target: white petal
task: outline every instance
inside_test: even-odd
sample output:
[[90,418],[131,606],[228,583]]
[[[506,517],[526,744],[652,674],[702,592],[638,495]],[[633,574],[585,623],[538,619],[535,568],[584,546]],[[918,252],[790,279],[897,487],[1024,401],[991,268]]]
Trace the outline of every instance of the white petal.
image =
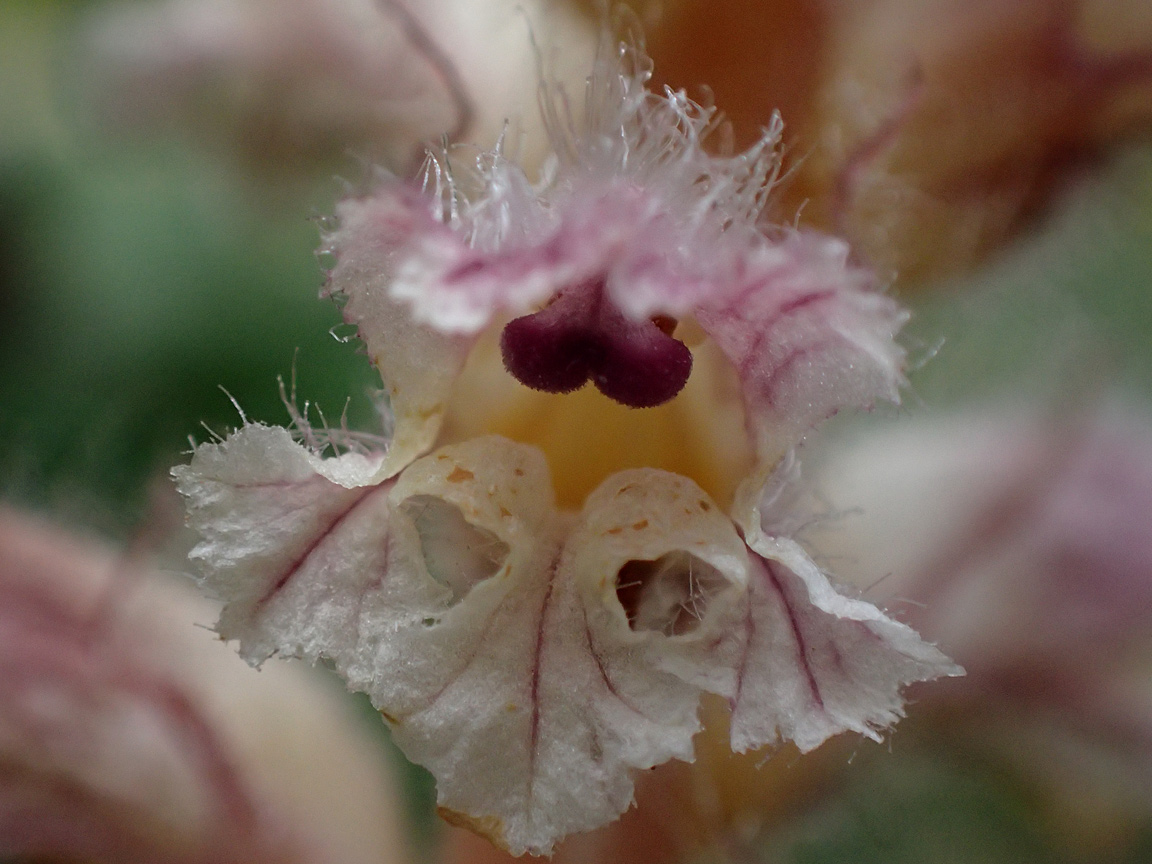
[[335,459],[322,460],[297,443],[285,429],[251,424],[234,433],[224,443],[200,445],[189,465],[173,469],[179,491],[186,497],[189,524],[204,537],[189,556],[201,562],[201,585],[210,595],[227,602],[218,628],[223,638],[240,640],[242,655],[251,662],[260,662],[282,647],[278,635],[266,632],[267,617],[282,606],[277,596],[305,571],[310,577],[318,562],[340,547],[334,536],[346,532],[348,519],[371,505],[380,487],[369,484],[381,461],[350,453]]
[[[427,709],[400,720],[395,736],[411,757],[429,766],[440,782],[440,801],[448,816],[486,834],[514,853],[549,853],[555,841],[568,834],[597,827],[617,817],[632,801],[631,769],[652,767],[674,757],[691,759],[699,686],[715,677],[705,660],[720,656],[725,626],[743,593],[746,555],[733,527],[691,481],[653,470],[619,474],[593,495],[563,550],[536,559],[537,572],[509,577],[515,585],[484,618],[489,623],[479,639],[462,648],[470,662]],[[680,636],[632,629],[616,594],[617,574],[628,561],[656,559],[676,552],[690,552],[718,571],[720,596],[712,597],[698,629]],[[722,686],[730,687],[732,675],[716,662]]]
[[[495,437],[445,447],[413,463],[394,481],[348,488],[329,478],[353,472],[352,456],[321,462],[282,431],[250,425],[220,445],[205,445],[177,476],[204,541],[192,553],[205,564],[204,584],[228,601],[218,629],[255,662],[277,653],[331,662],[352,688],[368,693],[392,727],[400,748],[436,776],[442,814],[482,832],[513,853],[547,854],[560,837],[610,822],[632,803],[631,770],[692,757],[699,695],[708,690],[733,700],[733,745],[744,749],[792,737],[805,750],[843,729],[874,735],[900,715],[900,686],[955,670],[938,652],[867,603],[839,596],[795,544],[755,536],[757,555],[752,557],[733,524],[691,480],[649,468],[615,474],[590,496],[576,524],[556,512],[546,465],[539,451]],[[374,463],[358,456],[361,476],[372,477]]]
[[[691,480],[657,471],[640,469],[613,476],[591,496],[545,589],[537,617],[530,675],[530,723],[514,729],[507,714],[498,721],[513,736],[494,741],[498,730],[464,728],[462,734],[483,736],[484,764],[498,763],[500,775],[475,778],[481,798],[506,789],[507,800],[524,808],[507,816],[486,809],[482,827],[501,817],[505,831],[502,841],[510,851],[544,853],[563,835],[601,826],[617,817],[632,801],[631,769],[652,767],[673,758],[692,759],[692,736],[698,731],[697,706],[701,685],[730,690],[733,678],[724,654],[734,655],[726,627],[740,609],[746,575],[746,553],[731,524]],[[631,561],[654,561],[670,554],[695,556],[697,567],[712,568],[715,592],[699,600],[699,624],[676,636],[630,624],[616,591],[620,572]],[[666,570],[651,575],[676,580],[681,574]],[[527,753],[527,761],[516,766],[511,754]],[[494,674],[474,685],[491,687]]]
[[[713,692],[729,693],[733,681],[724,659],[733,626],[741,624],[749,569],[747,550],[731,522],[696,484],[685,477],[651,469],[634,469],[613,475],[588,497],[580,524],[568,541],[564,562],[577,584],[600,644],[627,657],[629,662],[640,657],[647,664]],[[628,598],[633,609],[625,610],[619,598]],[[631,622],[625,611],[633,611]]]
[[405,256],[414,244],[439,242],[458,245],[447,229],[432,217],[428,205],[397,183],[385,184],[371,197],[344,200],[337,208],[339,227],[326,237],[324,251],[331,252],[337,260],[329,275],[327,292],[344,299],[344,319],[356,326],[372,360],[379,370],[394,419],[393,437],[376,479],[391,477],[432,446],[439,431],[454,382],[464,363],[473,340],[457,335],[449,335],[417,322],[408,306],[393,299],[389,289]]
[[793,740],[802,751],[811,750],[836,733],[853,730],[879,741],[880,733],[904,715],[901,688],[913,682],[963,674],[963,670],[905,625],[891,619],[872,604],[840,594],[798,544],[791,540],[760,537],[749,540],[755,552],[746,627],[746,653],[739,663],[731,726],[732,749],[742,752],[781,740]]
[[[282,431],[249,426],[223,444],[201,446],[191,466],[176,472],[190,505],[190,521],[206,537],[193,553],[205,566],[204,583],[228,601],[218,629],[255,662],[275,653],[330,660],[352,688],[367,692],[393,726],[396,743],[436,775],[443,814],[480,830],[513,852],[547,853],[562,835],[598,827],[619,815],[632,801],[631,770],[691,756],[700,687],[731,692],[737,644],[728,636],[742,613],[748,556],[731,523],[691,481],[656,471],[626,472],[596,493],[562,553],[566,523],[555,511],[546,465],[538,450],[489,437],[442,449],[411,464],[396,481],[345,489],[319,473],[316,459]],[[660,597],[649,620],[631,626],[616,593],[617,574],[630,562],[659,560],[671,555],[671,565],[651,574],[651,594],[688,585],[691,614],[667,636],[661,618],[676,612]]]

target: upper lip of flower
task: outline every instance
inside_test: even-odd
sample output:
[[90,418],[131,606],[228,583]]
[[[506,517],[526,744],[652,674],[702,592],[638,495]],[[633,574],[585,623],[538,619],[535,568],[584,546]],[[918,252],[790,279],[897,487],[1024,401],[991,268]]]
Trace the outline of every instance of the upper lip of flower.
[[[607,395],[633,407],[658,404],[677,395],[692,365],[690,350],[649,322],[654,318],[689,319],[711,338],[739,378],[749,442],[757,463],[742,492],[745,510],[777,461],[813,426],[842,407],[867,407],[880,398],[897,402],[904,353],[893,338],[907,316],[877,288],[872,273],[851,263],[841,242],[782,226],[767,233],[756,224],[778,169],[781,127],[778,119],[749,151],[731,156],[711,155],[703,146],[718,117],[679,93],[652,94],[645,89],[648,65],[638,48],[605,42],[590,81],[586,124],[577,129],[555,108],[564,96],[545,86],[541,102],[556,152],[537,185],[503,153],[502,143],[464,165],[444,152],[430,156],[419,192],[400,180],[384,180],[369,196],[344,200],[324,248],[336,256],[326,290],[345,299],[345,319],[356,325],[384,379],[396,425],[395,441],[377,476],[390,477],[434,444],[453,400],[453,386],[480,334],[491,322],[515,319],[505,330],[503,353],[507,371],[530,387],[565,393],[591,378]],[[576,313],[591,304],[606,311],[589,318]]]

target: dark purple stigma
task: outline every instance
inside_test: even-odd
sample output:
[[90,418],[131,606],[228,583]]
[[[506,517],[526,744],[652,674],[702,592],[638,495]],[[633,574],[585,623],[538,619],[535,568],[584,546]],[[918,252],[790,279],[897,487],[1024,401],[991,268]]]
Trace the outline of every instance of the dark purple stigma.
[[637,408],[657,406],[675,397],[686,383],[692,369],[692,354],[686,346],[669,335],[675,323],[663,318],[637,321],[630,320],[606,297],[602,281],[563,290],[541,311],[512,320],[505,327],[500,341],[505,369],[527,387],[551,393],[571,393],[590,379],[604,395],[627,406]]

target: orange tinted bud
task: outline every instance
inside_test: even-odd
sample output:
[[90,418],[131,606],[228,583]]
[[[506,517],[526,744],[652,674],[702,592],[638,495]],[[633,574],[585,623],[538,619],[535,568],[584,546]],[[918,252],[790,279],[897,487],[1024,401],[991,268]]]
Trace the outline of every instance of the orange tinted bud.
[[787,222],[800,210],[802,223],[848,235],[859,255],[910,282],[960,271],[981,261],[1042,212],[1071,173],[1152,126],[1152,8],[1140,3],[968,0],[874,0],[864,3],[735,0],[721,4],[682,0],[650,22],[649,44],[663,82],[690,89],[707,82],[733,122],[736,142],[747,141],[780,110],[793,169],[772,217]]

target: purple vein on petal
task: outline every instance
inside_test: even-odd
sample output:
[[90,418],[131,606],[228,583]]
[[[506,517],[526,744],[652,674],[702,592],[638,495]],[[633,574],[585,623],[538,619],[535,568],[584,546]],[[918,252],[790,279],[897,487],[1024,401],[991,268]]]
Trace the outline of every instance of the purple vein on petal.
[[739,364],[739,368],[744,371],[759,357],[763,344],[782,321],[794,313],[806,307],[835,296],[835,292],[828,290],[808,293],[794,299],[782,305],[776,312],[772,319],[764,324],[762,328],[756,335]]
[[383,537],[382,549],[380,557],[382,565],[379,571],[357,596],[356,605],[356,611],[352,619],[359,623],[362,619],[365,597],[370,593],[380,589],[388,573],[392,551],[392,535],[388,533]]
[[782,305],[778,311],[776,320],[773,322],[773,326],[792,313],[826,299],[829,299],[835,296],[835,292],[830,290],[824,290],[805,294]]
[[529,761],[528,802],[532,802],[535,777],[535,767],[539,738],[540,704],[539,687],[543,652],[545,641],[545,626],[554,591],[556,576],[559,564],[558,555],[552,562],[549,569],[548,584],[540,610],[534,649],[532,674],[530,685],[530,698],[531,708],[529,742]]
[[258,614],[274,596],[282,590],[293,576],[297,574],[321,545],[334,534],[349,516],[363,503],[377,492],[391,488],[392,483],[384,483],[374,486],[366,487],[341,510],[336,513],[328,523],[306,548],[285,570],[275,581],[269,589],[256,603],[252,615]]
[[587,610],[585,609],[583,614],[584,620],[584,632],[589,652],[595,660],[598,672],[606,688],[610,695],[632,712],[646,721],[654,723],[658,722],[649,717],[621,694],[611,679],[593,642],[590,626],[587,617]]
[[756,623],[753,611],[753,593],[750,589],[745,594],[746,605],[745,610],[745,637],[736,674],[736,680],[734,693],[729,703],[731,709],[734,710],[741,700],[748,662],[756,630]]
[[440,688],[427,699],[422,706],[398,718],[401,721],[427,710],[437,703],[449,689],[468,671],[479,655],[497,617],[497,614],[503,606],[503,601],[489,615],[472,651],[462,665],[444,682]]
[[782,358],[772,371],[767,380],[756,388],[760,394],[769,405],[774,405],[777,386],[785,374],[799,361],[806,355],[813,353],[824,346],[821,344],[807,346],[802,346],[795,348]]
[[778,595],[787,613],[791,629],[796,643],[798,660],[805,673],[811,694],[816,704],[823,713],[825,709],[823,698],[808,655],[809,650],[797,617],[783,585],[774,570],[772,563],[760,556],[754,556],[758,559],[762,571]]
[[254,489],[277,488],[291,488],[304,486],[319,482],[331,482],[321,475],[315,474],[301,480],[267,481],[248,483],[228,483],[229,488],[250,490]]

